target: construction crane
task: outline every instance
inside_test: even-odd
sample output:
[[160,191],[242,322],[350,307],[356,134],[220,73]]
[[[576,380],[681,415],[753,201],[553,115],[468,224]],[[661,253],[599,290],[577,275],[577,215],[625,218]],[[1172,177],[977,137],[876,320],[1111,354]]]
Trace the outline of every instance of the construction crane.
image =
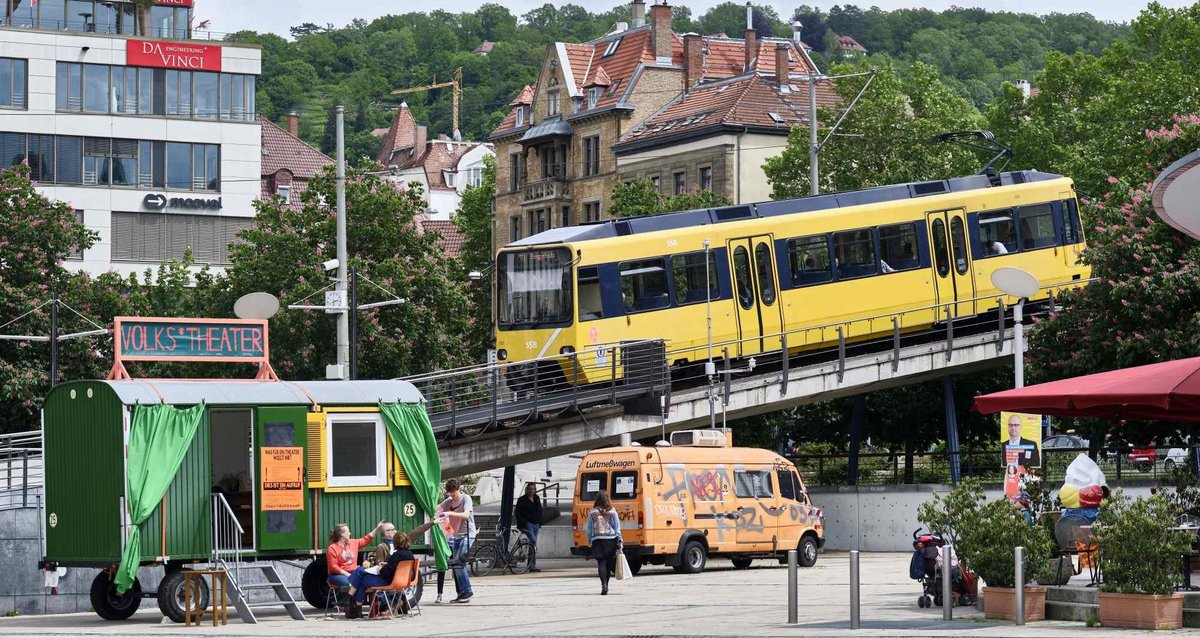
[[452,81],[438,83],[435,76],[431,84],[422,86],[393,90],[392,95],[399,95],[429,90],[433,90],[442,88],[453,87],[452,111],[453,129],[453,139],[460,140],[461,136],[459,125],[459,108],[462,90],[462,67],[455,69]]

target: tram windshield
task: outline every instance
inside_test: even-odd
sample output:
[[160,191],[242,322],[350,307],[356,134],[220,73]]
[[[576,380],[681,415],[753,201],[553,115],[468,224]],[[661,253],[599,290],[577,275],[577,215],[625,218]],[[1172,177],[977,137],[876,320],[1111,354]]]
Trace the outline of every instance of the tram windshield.
[[564,248],[506,252],[498,256],[498,324],[501,329],[513,329],[547,327],[569,325],[573,317],[571,265],[570,251]]

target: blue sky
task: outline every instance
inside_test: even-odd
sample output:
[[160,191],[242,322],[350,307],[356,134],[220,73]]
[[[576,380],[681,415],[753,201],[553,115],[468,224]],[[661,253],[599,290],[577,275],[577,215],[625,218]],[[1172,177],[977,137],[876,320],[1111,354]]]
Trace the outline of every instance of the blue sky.
[[[306,22],[342,26],[354,18],[372,19],[382,15],[424,10],[436,5],[452,11],[475,10],[483,0],[458,0],[452,3],[420,3],[409,0],[342,0],[334,2],[322,0],[196,0],[196,21],[211,20],[211,31],[225,33],[248,29],[273,32],[286,36],[290,26]],[[1088,12],[1098,18],[1109,21],[1126,22],[1134,18],[1148,2],[1120,0],[1050,0],[1034,3],[1027,0],[926,0],[920,3],[909,0],[853,0],[849,3],[863,7],[878,6],[885,10],[914,7],[926,7],[939,10],[953,6],[981,6],[993,11],[1048,13],[1067,13]],[[814,4],[826,9],[835,4],[848,4],[843,0],[839,2],[817,2],[804,0],[795,2],[771,2],[781,15],[788,16],[797,4]],[[493,0],[505,5],[518,15],[543,4],[546,0]],[[701,14],[720,0],[697,0],[689,2],[678,0],[674,4],[691,7],[694,16]],[[575,0],[592,11],[605,11],[617,4],[614,0]],[[1191,5],[1192,0],[1159,0],[1164,6],[1179,7]]]

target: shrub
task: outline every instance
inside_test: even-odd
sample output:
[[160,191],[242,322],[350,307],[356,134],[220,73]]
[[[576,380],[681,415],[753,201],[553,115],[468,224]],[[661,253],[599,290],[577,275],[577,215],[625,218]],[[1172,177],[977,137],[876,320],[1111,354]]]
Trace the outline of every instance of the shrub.
[[1047,576],[1048,561],[1054,548],[1054,540],[1043,525],[1029,525],[1024,516],[1005,498],[983,504],[979,509],[973,526],[961,530],[958,552],[972,570],[990,586],[999,587],[1014,587],[1014,549],[1019,546],[1025,548],[1025,575],[1028,580]]
[[1161,495],[1134,499],[1118,491],[1101,506],[1098,521],[1092,529],[1103,561],[1104,577],[1101,591],[1131,594],[1169,595],[1178,581],[1178,571],[1182,555],[1190,550],[1191,536],[1186,532],[1170,530],[1176,521],[1170,502]]

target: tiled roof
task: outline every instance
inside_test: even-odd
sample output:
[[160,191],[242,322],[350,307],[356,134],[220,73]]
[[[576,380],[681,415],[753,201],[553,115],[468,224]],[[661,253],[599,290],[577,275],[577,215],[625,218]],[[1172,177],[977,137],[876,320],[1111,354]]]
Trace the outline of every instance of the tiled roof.
[[[704,77],[709,79],[736,76],[745,72],[745,39],[719,38],[711,37],[704,38],[706,50]],[[810,60],[794,40],[779,38],[764,38],[757,41],[754,70],[773,73],[775,69],[775,51],[778,43],[785,43],[789,45],[789,60],[790,74],[806,74],[816,70]]]
[[426,232],[431,231],[435,232],[439,235],[438,242],[442,247],[446,256],[452,258],[461,257],[462,247],[465,242],[465,236],[454,222],[449,220],[432,220],[426,219],[421,222],[422,230]]
[[406,103],[403,101],[384,139],[377,157],[380,164],[388,165],[393,155],[397,150],[414,147],[416,140],[416,124],[411,112]]
[[409,166],[419,165],[424,167],[430,189],[445,189],[454,190],[445,184],[444,171],[454,170],[461,158],[480,144],[450,143],[442,141],[434,141],[427,144],[427,149],[418,162]]
[[[623,136],[616,147],[679,134],[719,125],[738,127],[750,126],[759,129],[775,129],[785,136],[793,125],[808,125],[808,89],[804,84],[786,85],[782,89],[771,74],[751,73],[729,79],[701,84],[684,94]],[[841,100],[830,82],[821,82],[817,86],[818,106],[834,106]]]
[[861,53],[867,53],[867,50],[858,42],[852,37],[848,35],[837,35],[838,43],[838,49],[853,51]]
[[526,105],[531,105],[533,101],[535,91],[533,85],[525,85],[514,100],[508,104],[509,106]]
[[608,75],[602,66],[600,65],[585,86],[585,88],[595,86],[609,87],[612,83]]
[[283,169],[290,171],[295,178],[306,179],[314,177],[325,166],[333,163],[332,159],[288,132],[284,129],[260,115],[258,119],[261,137],[261,176],[272,175]]
[[493,49],[496,43],[491,41],[485,40],[473,50],[474,53],[479,54],[485,54],[490,53]]
[[387,126],[382,128],[376,128],[371,131],[371,135],[374,137],[382,137],[387,135],[390,130]]

